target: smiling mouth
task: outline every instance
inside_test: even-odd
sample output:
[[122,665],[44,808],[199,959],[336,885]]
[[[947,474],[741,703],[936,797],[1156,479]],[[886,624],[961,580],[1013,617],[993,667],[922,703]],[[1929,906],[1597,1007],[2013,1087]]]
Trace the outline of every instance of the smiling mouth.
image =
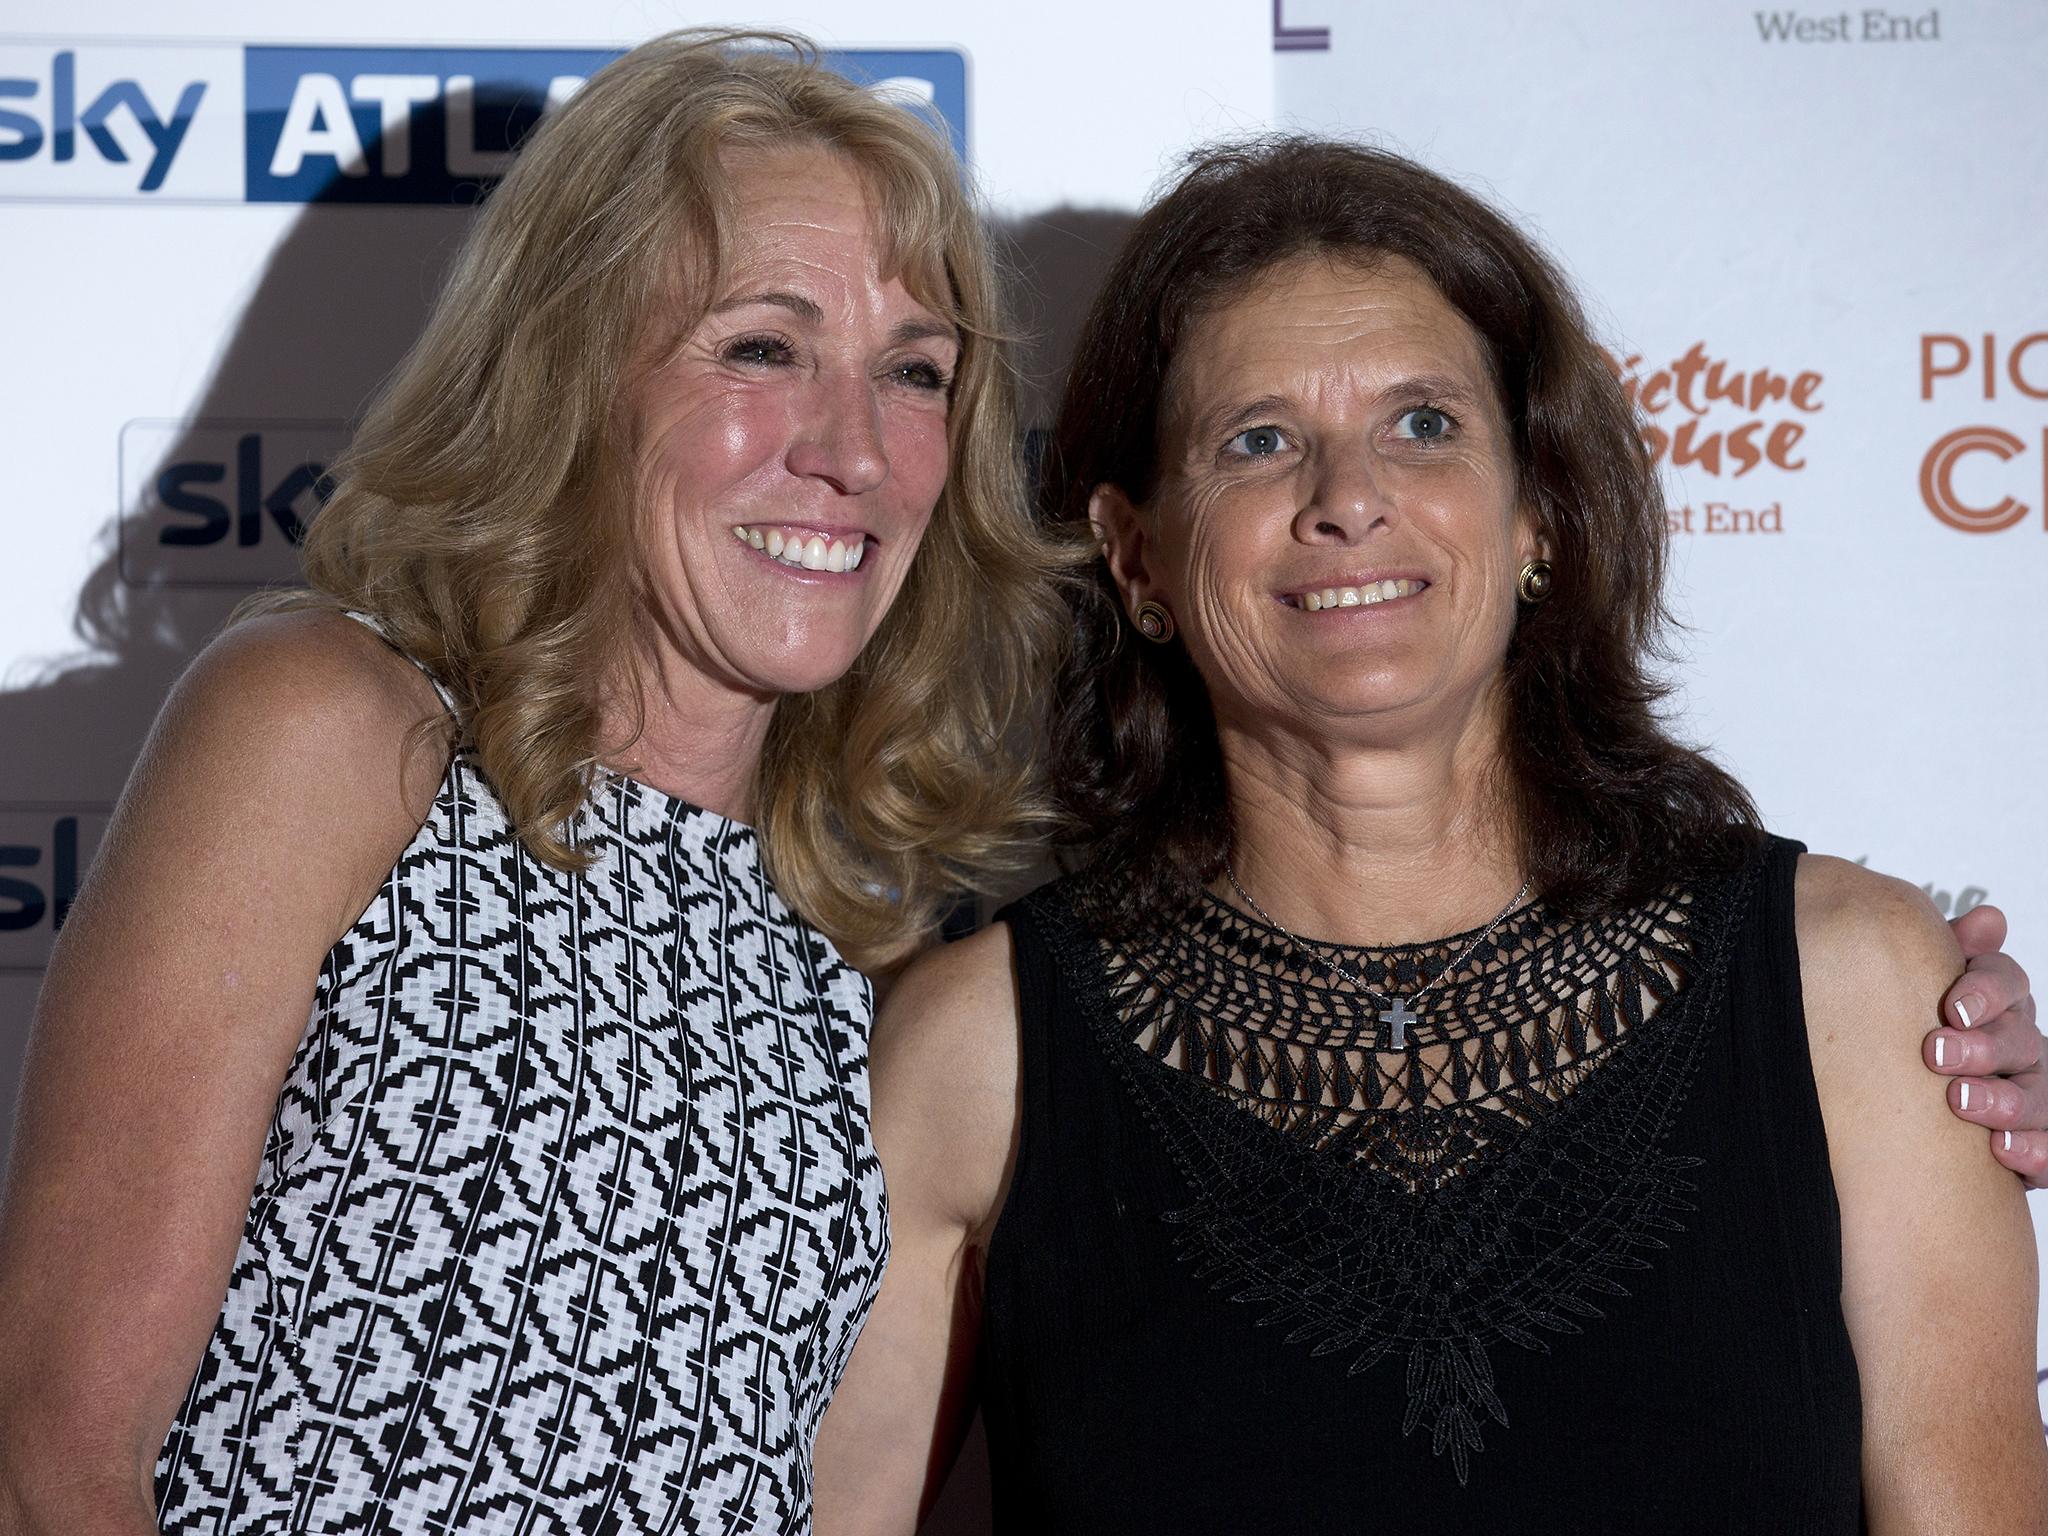
[[867,544],[866,535],[854,534],[832,538],[802,529],[776,525],[732,525],[732,532],[738,540],[783,565],[815,572],[841,573],[856,570],[863,560]]
[[1283,595],[1281,601],[1289,606],[1309,612],[1315,612],[1325,609],[1369,606],[1419,594],[1429,586],[1428,582],[1416,579],[1399,579],[1349,586],[1331,587]]

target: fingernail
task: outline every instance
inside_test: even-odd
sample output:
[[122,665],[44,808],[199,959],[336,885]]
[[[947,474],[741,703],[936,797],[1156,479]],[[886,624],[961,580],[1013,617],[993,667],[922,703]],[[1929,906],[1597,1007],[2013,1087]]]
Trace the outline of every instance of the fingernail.
[[1971,1101],[1971,1084],[1965,1082],[1960,1085],[1960,1108],[1966,1112],[1970,1107]]
[[[1972,1020],[1964,999],[1959,997],[1952,1005],[1962,1027],[1967,1030],[1974,1027]],[[1981,1002],[1973,998],[1968,1001],[1975,1006],[1981,1007]]]
[[1937,1067],[1945,1067],[1945,1049],[1946,1041],[1945,1036],[1937,1034],[1935,1049],[1935,1063]]
[[2009,1129],[2003,1133],[2003,1150],[2008,1151],[2012,1151],[2013,1141],[2013,1134]]

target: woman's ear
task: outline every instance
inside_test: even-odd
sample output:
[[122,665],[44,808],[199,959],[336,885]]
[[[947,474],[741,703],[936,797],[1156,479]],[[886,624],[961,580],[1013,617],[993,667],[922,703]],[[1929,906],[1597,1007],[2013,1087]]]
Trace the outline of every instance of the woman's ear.
[[1545,527],[1535,511],[1524,504],[1516,510],[1516,549],[1518,562],[1524,564],[1536,560],[1550,561],[1554,559],[1554,545]]
[[1144,516],[1119,487],[1106,483],[1095,487],[1088,504],[1089,525],[1099,543],[1111,577],[1123,597],[1126,613],[1134,613],[1140,604],[1159,597],[1148,566],[1149,543]]

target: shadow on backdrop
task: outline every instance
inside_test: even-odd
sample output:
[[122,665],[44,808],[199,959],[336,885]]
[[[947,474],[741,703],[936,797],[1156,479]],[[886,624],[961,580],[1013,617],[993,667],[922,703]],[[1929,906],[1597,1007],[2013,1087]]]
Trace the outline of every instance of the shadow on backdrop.
[[473,216],[473,207],[344,207],[322,194],[302,208],[272,252],[197,402],[178,420],[130,420],[106,448],[118,458],[118,508],[96,536],[98,558],[78,595],[71,652],[15,668],[0,698],[0,855],[0,1172],[11,1132],[27,1033],[42,966],[168,687],[243,599],[263,586],[295,579],[298,533],[318,508],[327,463],[346,438],[347,424],[416,340],[448,262]]

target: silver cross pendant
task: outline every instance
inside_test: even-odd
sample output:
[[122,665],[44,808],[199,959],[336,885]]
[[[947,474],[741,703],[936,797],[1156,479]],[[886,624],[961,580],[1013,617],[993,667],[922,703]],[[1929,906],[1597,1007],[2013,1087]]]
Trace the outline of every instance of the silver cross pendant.
[[1407,1040],[1407,1026],[1419,1017],[1403,1000],[1395,999],[1390,1007],[1380,1012],[1378,1016],[1382,1022],[1391,1025],[1391,1035],[1389,1049],[1397,1051],[1406,1049]]

